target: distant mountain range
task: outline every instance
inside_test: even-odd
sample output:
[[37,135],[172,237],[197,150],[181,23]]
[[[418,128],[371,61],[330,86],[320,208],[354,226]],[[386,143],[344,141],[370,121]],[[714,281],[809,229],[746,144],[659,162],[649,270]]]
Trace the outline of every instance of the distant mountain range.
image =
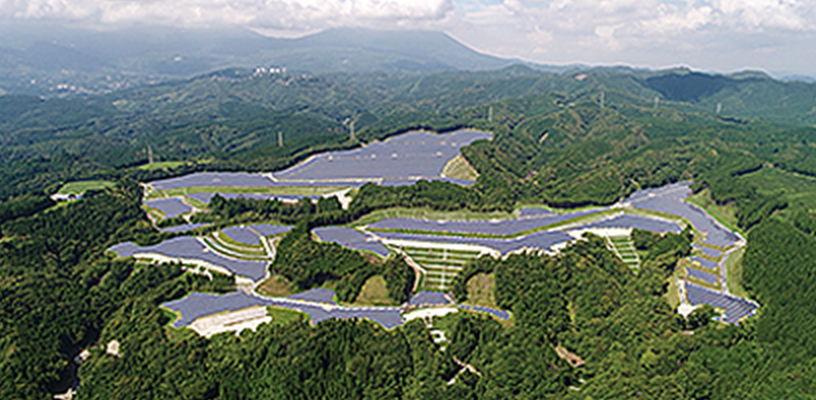
[[[48,96],[97,93],[192,76],[229,67],[284,67],[291,72],[305,73],[382,71],[405,73],[429,73],[445,71],[498,69],[522,61],[500,58],[480,53],[460,43],[444,33],[432,31],[373,31],[364,29],[338,28],[294,39],[267,37],[245,29],[234,28],[200,29],[142,26],[112,31],[98,31],[78,28],[45,26],[41,23],[5,23],[0,26],[0,92],[33,94]],[[554,72],[568,69],[568,67],[533,66],[537,69]]]

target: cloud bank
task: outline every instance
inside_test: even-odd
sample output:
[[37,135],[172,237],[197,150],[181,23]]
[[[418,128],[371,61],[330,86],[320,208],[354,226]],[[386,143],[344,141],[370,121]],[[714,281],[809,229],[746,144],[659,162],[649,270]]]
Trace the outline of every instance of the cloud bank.
[[334,27],[347,26],[390,29],[415,28],[442,30],[477,49],[493,54],[542,62],[622,63],[649,66],[685,64],[705,69],[726,70],[751,67],[780,71],[816,74],[816,53],[812,49],[816,34],[816,0],[448,0],[75,0],[0,0],[0,18],[23,20],[44,19],[107,27],[136,23],[150,23],[179,26],[241,25],[258,31],[277,32],[289,36]]

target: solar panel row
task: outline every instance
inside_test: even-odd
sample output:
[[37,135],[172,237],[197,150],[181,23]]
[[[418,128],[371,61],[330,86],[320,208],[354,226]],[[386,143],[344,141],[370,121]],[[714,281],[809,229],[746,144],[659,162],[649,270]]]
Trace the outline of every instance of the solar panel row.
[[685,290],[688,303],[692,305],[708,304],[713,307],[725,310],[725,316],[722,320],[727,323],[736,323],[741,319],[755,312],[758,307],[756,303],[737,297],[714,291],[692,283],[685,283]]

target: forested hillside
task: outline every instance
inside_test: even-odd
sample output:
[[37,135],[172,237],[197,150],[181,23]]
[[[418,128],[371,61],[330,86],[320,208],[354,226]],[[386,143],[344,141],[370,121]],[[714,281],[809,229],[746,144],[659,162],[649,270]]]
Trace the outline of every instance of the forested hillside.
[[[809,398],[816,389],[816,331],[812,329],[816,216],[816,133],[805,96],[815,87],[753,78],[686,76],[684,72],[590,71],[583,79],[515,67],[499,71],[429,75],[359,74],[225,78],[219,75],[88,98],[44,100],[31,97],[1,97],[0,118],[0,233],[0,397],[12,399],[40,399],[68,388],[77,370],[71,360],[86,347],[92,356],[79,368],[79,398],[189,398],[372,399],[647,398],[734,399]],[[339,246],[313,242],[310,228],[350,223],[375,210],[399,207],[439,210],[510,211],[519,204],[574,207],[611,204],[639,189],[693,179],[696,200],[747,237],[745,256],[733,278],[761,305],[759,314],[735,327],[711,320],[716,311],[705,306],[683,319],[666,301],[669,280],[690,250],[690,231],[657,237],[640,231],[635,242],[643,262],[632,271],[593,236],[555,256],[515,255],[505,259],[482,258],[466,266],[452,292],[460,301],[468,297],[467,278],[492,273],[496,305],[514,311],[512,324],[462,313],[445,318],[453,333],[448,348],[443,352],[419,322],[387,331],[364,320],[330,321],[313,326],[302,320],[262,326],[255,332],[207,338],[168,326],[171,319],[158,305],[196,290],[218,293],[236,286],[224,275],[211,280],[183,272],[178,266],[145,265],[109,258],[103,250],[120,241],[155,242],[161,237],[142,210],[140,182],[200,170],[275,170],[326,149],[349,148],[418,128],[445,131],[461,127],[489,130],[495,137],[464,148],[463,155],[480,174],[473,188],[425,181],[406,187],[362,186],[346,211],[336,202],[296,203],[215,198],[200,219],[216,229],[226,224],[268,221],[296,225],[280,243],[276,272],[302,288],[333,281],[341,301],[353,301],[366,278],[384,274],[391,299],[404,300],[414,277],[396,272],[403,261],[377,262]],[[115,187],[87,193],[81,200],[55,206],[47,197],[65,181],[99,177],[116,181]],[[760,87],[766,102],[744,101],[740,110],[727,103]],[[180,162],[145,170],[147,145],[158,159]],[[575,368],[558,356],[557,347],[580,357],[586,364]],[[106,343],[121,342],[121,357],[106,353]],[[791,109],[772,102],[795,92]],[[467,363],[477,372],[462,372],[457,362]],[[355,122],[356,138],[349,138],[350,121]],[[711,102],[724,104],[718,115]]]

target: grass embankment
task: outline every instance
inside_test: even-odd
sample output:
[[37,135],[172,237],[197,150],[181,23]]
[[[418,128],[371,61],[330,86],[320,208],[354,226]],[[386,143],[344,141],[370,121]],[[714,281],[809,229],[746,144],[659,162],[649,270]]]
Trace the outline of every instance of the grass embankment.
[[361,289],[359,294],[352,305],[357,306],[390,306],[394,305],[393,300],[389,297],[388,292],[384,278],[380,275],[375,275],[367,280]]
[[479,174],[461,154],[453,158],[445,165],[441,176],[451,178],[471,181],[475,181]]
[[743,268],[742,260],[745,249],[745,247],[739,248],[730,253],[726,260],[725,265],[727,276],[727,285],[728,291],[732,294],[740,297],[749,298],[748,294],[742,286]]
[[495,279],[494,274],[479,273],[473,276],[467,283],[467,287],[468,299],[465,304],[499,309],[494,299]]
[[285,297],[293,294],[290,283],[285,277],[277,275],[272,275],[257,286],[256,291],[263,295],[271,297]]
[[89,180],[85,181],[75,181],[66,183],[59,189],[58,194],[72,194],[77,195],[89,190],[100,190],[115,186],[115,182],[100,180]]
[[274,325],[278,325],[282,326],[301,319],[305,320],[309,320],[309,315],[304,313],[298,312],[293,310],[276,307],[267,307],[268,315],[272,317],[270,324]]
[[142,170],[154,170],[175,168],[181,166],[186,163],[182,161],[165,161],[163,162],[154,162],[156,163],[141,165],[135,169]]
[[169,197],[183,196],[188,194],[203,193],[220,193],[225,194],[229,193],[248,194],[281,195],[286,195],[317,196],[336,192],[347,189],[349,187],[329,186],[286,186],[264,187],[212,186],[198,186],[194,187],[178,188],[154,191],[150,191],[147,196],[147,200]]

